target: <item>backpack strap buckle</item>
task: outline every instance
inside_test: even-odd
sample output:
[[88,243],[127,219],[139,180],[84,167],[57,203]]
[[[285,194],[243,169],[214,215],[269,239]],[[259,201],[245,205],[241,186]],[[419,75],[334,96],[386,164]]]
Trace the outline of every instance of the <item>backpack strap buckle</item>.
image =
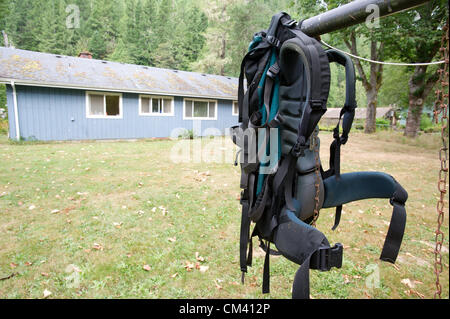
[[280,67],[279,67],[278,63],[274,63],[268,70],[266,74],[269,77],[273,79],[278,75],[280,71]]
[[294,157],[299,158],[297,157],[302,157],[305,155],[305,151],[308,147],[307,143],[306,145],[305,139],[302,135],[301,137],[299,137],[297,141],[294,145],[291,150],[291,153]]
[[311,100],[310,103],[312,109],[315,110],[319,109],[319,110],[323,108],[324,102],[321,100]]
[[266,38],[267,42],[273,46],[279,48],[281,45],[281,43],[275,36],[269,35]]
[[282,21],[283,26],[288,27],[286,28],[291,28],[295,26],[297,22],[295,21],[297,20],[291,19],[287,21]]
[[321,271],[329,271],[332,267],[341,268],[342,266],[343,247],[341,243],[337,243],[332,247],[326,247],[320,248],[311,256],[310,265],[310,269],[317,269]]

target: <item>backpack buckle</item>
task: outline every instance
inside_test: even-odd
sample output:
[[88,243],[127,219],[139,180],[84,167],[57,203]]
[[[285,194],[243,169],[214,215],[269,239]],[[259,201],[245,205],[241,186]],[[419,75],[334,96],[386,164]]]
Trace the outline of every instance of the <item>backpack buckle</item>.
[[277,38],[271,35],[268,35],[266,38],[267,42],[273,46],[277,47],[278,48],[280,47],[281,43]]
[[278,75],[280,71],[280,67],[279,67],[278,63],[275,63],[269,68],[266,74],[269,77],[273,79]]
[[332,247],[319,248],[312,256],[310,262],[310,269],[317,269],[321,271],[329,271],[333,267],[340,268],[342,267],[342,263],[343,247],[341,243],[337,243]]
[[323,105],[324,104],[322,100],[311,100],[310,103],[311,107],[313,110],[322,109]]
[[295,157],[302,157],[306,154],[304,152],[308,147],[303,136],[302,136],[298,138],[298,139],[291,150],[291,154]]
[[294,27],[296,24],[296,20],[292,19],[286,22],[282,22],[282,23],[285,27],[290,28]]

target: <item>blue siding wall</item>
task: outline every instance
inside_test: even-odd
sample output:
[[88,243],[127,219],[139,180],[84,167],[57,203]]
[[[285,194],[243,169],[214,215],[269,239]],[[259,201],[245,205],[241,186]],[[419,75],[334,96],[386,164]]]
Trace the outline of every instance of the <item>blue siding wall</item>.
[[[82,90],[36,87],[16,86],[18,106],[20,134],[24,139],[49,140],[115,139],[126,139],[160,137],[169,137],[172,131],[176,128],[194,129],[200,126],[203,133],[208,128],[215,128],[224,134],[229,127],[237,124],[238,117],[232,115],[232,101],[218,100],[218,113],[217,120],[205,120],[199,121],[183,120],[183,97],[174,97],[174,116],[139,116],[139,94],[123,93],[122,97],[123,109],[123,119],[95,119],[86,117],[86,92]],[[10,127],[10,137],[15,139],[14,111],[11,86],[7,87],[7,98]]]

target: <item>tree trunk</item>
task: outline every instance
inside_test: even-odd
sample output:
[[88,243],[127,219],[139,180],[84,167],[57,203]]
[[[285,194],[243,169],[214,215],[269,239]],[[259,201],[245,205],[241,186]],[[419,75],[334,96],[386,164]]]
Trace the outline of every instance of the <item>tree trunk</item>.
[[[223,35],[222,40],[222,46],[220,55],[220,59],[223,60],[225,59],[226,55],[226,42],[225,35]],[[225,63],[222,63],[220,73],[221,76],[224,76],[225,74]]]
[[409,106],[404,134],[405,136],[413,138],[416,137],[418,132],[420,128],[420,122],[422,113],[423,105],[423,100],[420,98],[412,97],[410,93],[409,102]]
[[420,128],[420,122],[422,114],[425,99],[428,95],[436,82],[436,76],[430,76],[426,81],[426,74],[427,66],[416,66],[415,70],[409,81],[409,106],[404,133],[405,136],[413,138],[417,136]]
[[[371,63],[369,67],[369,76],[367,77],[360,60],[356,59],[355,61],[355,65],[362,82],[364,88],[365,88],[367,100],[366,119],[364,133],[376,133],[376,111],[378,99],[378,92],[381,86],[382,82],[383,65]],[[378,43],[376,40],[371,40],[370,45],[371,51],[370,55],[372,60],[382,60],[384,45],[383,41]],[[357,49],[356,36],[353,31],[350,36],[350,41],[344,40],[345,43],[354,55],[358,55]]]
[[366,118],[365,126],[364,131],[366,133],[372,133],[376,132],[376,112],[377,102],[378,92],[375,87],[371,87],[371,89],[366,92],[367,99]]

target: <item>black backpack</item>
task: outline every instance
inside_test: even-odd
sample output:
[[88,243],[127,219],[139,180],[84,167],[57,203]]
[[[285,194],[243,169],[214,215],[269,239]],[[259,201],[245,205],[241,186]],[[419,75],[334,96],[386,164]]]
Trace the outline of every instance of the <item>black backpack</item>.
[[[309,298],[309,269],[327,271],[334,267],[341,268],[343,247],[339,242],[332,247],[323,233],[313,227],[321,208],[336,207],[335,229],[339,224],[342,204],[366,198],[390,198],[394,212],[380,259],[395,262],[402,240],[406,219],[404,204],[408,193],[389,175],[377,172],[363,172],[340,174],[340,149],[347,141],[354,117],[356,105],[355,94],[355,73],[353,63],[349,57],[335,50],[324,50],[317,40],[304,34],[297,23],[286,13],[282,12],[273,16],[269,29],[255,34],[241,65],[238,94],[239,116],[240,125],[232,128],[231,133],[233,141],[240,148],[239,152],[241,168],[241,197],[242,213],[240,235],[240,264],[243,282],[247,267],[252,264],[253,237],[258,236],[261,248],[266,252],[262,289],[263,293],[269,292],[269,256],[281,254],[290,260],[301,265],[295,276],[292,294],[293,298]],[[330,61],[346,67],[346,100],[333,135],[334,139],[330,147],[329,170],[323,171],[319,155],[318,122],[326,110],[330,84]],[[250,233],[250,223],[255,222],[254,231]],[[270,248],[271,243],[275,244],[277,251]],[[339,126],[342,118],[342,134]]]

